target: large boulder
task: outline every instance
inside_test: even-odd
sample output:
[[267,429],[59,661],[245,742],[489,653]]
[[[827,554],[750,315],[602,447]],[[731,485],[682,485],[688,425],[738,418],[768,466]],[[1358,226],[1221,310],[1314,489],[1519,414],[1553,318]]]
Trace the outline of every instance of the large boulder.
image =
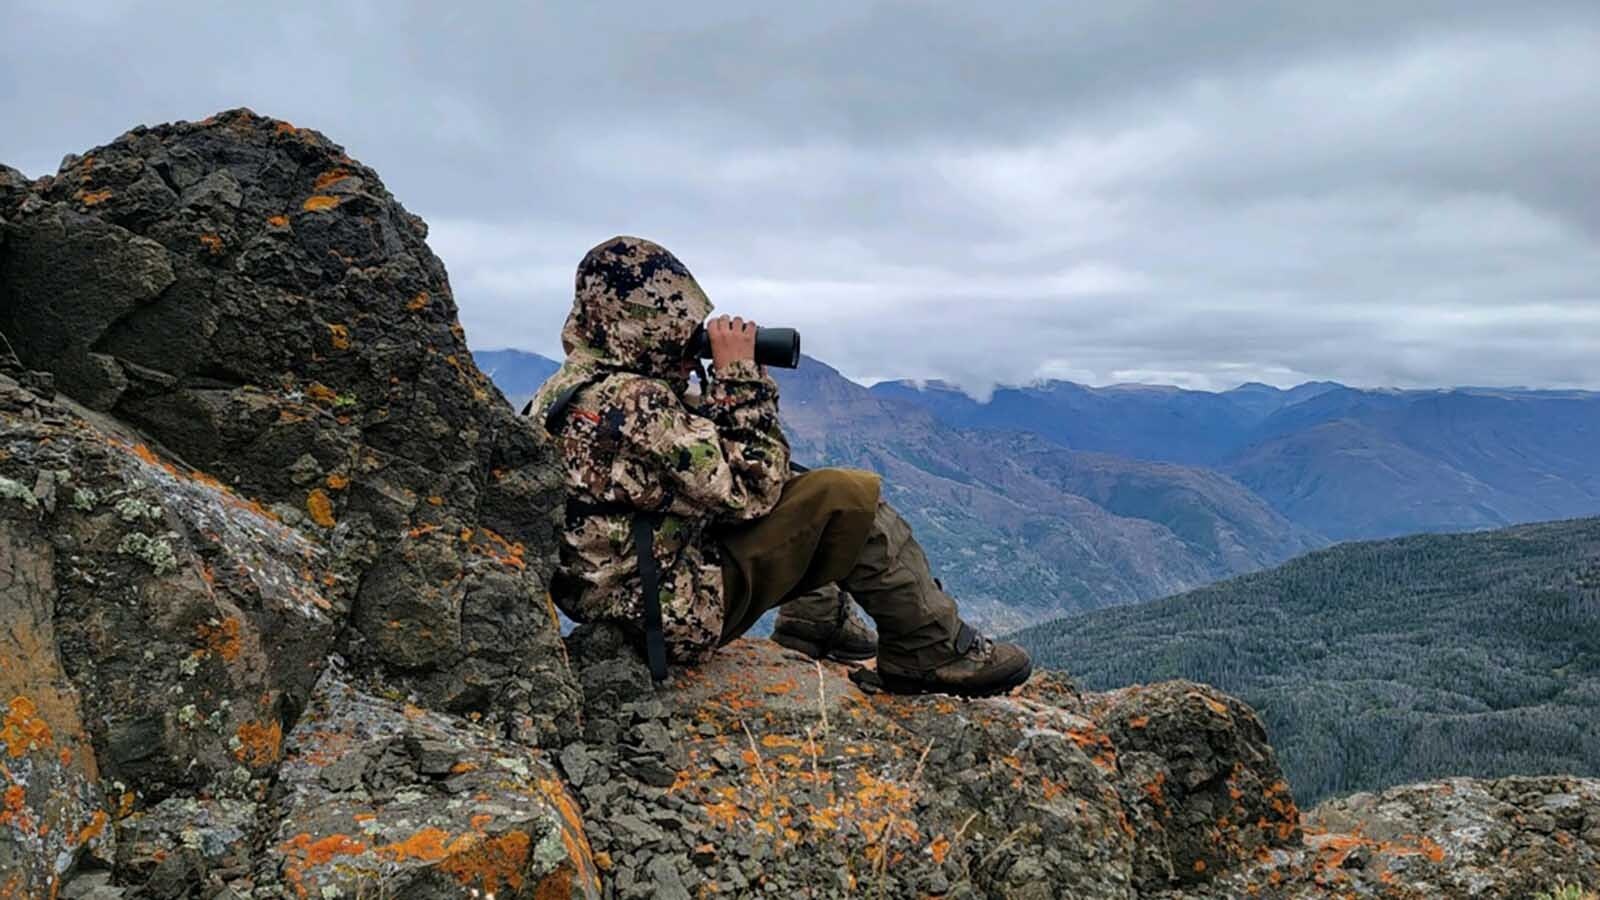
[[276,771],[283,732],[302,707],[336,639],[340,610],[323,595],[328,551],[207,476],[180,468],[110,422],[96,425],[69,401],[54,402],[0,373],[0,535],[7,588],[0,595],[0,633],[11,646],[0,669],[0,694],[9,701],[8,727],[0,735],[15,765],[6,767],[13,794],[12,846],[29,821],[52,854],[31,854],[55,869],[29,878],[42,887],[70,868],[86,840],[104,829],[108,815],[158,803],[175,794],[258,800]]
[[507,757],[576,737],[579,698],[545,586],[553,561],[559,479],[540,436],[472,366],[442,266],[424,244],[425,227],[389,196],[375,175],[319,135],[238,110],[204,122],[137,129],[35,182],[0,168],[0,553],[0,702],[4,805],[0,815],[0,889],[20,896],[47,895],[94,866],[155,896],[201,884],[236,890],[277,882],[259,848],[284,815],[266,790],[282,778],[284,745],[333,659],[352,688],[469,718],[507,741]]
[[1205,686],[1175,682],[1102,695],[1080,695],[1060,674],[1038,676],[1013,696],[975,701],[865,693],[838,664],[818,665],[765,641],[736,642],[699,669],[683,672],[667,691],[651,692],[646,671],[607,630],[584,630],[574,640],[575,661],[586,692],[586,742],[563,750],[559,762],[589,814],[589,838],[620,897],[729,895],[810,890],[813,896],[1131,897],[1146,889],[1209,880],[1270,849],[1299,843],[1298,813],[1259,723],[1247,707]]
[[461,719],[365,694],[331,671],[314,695],[312,705],[288,740],[288,754],[281,768],[274,818],[280,825],[266,847],[267,869],[288,892],[315,897],[339,896],[452,897],[477,891],[477,896],[559,898],[599,897],[599,882],[578,809],[546,759]]
[[1441,898],[1484,898],[1488,900],[1520,900],[1540,896],[1591,896],[1600,889],[1600,780],[1562,776],[1512,777],[1490,780],[1460,778],[1403,786],[1326,801],[1307,813],[1304,845],[1264,852],[1256,862],[1196,891],[1171,897],[1235,898],[1243,895],[1271,898],[1376,897],[1410,900]]
[[[26,367],[51,371],[63,393],[138,429],[185,466],[205,473],[332,551],[329,602],[354,609],[346,652],[440,708],[493,715],[546,742],[560,741],[578,695],[562,682],[556,623],[544,598],[551,556],[526,549],[551,547],[559,485],[546,448],[471,362],[443,265],[425,245],[426,227],[389,195],[376,174],[317,133],[237,109],[200,122],[134,129],[110,144],[67,159],[59,173],[29,186],[22,200],[10,174],[0,258],[0,328]],[[494,577],[469,573],[471,557],[496,559],[504,572]]]

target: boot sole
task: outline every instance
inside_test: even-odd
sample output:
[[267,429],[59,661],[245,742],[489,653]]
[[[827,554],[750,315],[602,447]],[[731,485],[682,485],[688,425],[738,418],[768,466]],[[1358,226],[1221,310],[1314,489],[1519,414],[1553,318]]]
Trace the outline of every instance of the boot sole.
[[876,657],[876,651],[861,654],[849,653],[833,647],[825,652],[819,644],[791,636],[774,634],[771,640],[786,648],[801,653],[813,659],[828,659],[841,662],[862,662]]
[[1027,681],[1032,672],[1031,662],[1017,672],[998,682],[985,685],[960,685],[890,674],[879,670],[877,674],[879,682],[885,691],[898,694],[944,694],[972,698],[990,697],[1006,693]]

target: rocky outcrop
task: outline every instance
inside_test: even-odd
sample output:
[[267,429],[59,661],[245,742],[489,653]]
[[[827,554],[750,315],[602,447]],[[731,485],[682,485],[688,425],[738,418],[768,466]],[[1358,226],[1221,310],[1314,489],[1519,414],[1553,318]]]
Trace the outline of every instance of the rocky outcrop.
[[440,262],[425,248],[425,228],[386,193],[375,175],[317,134],[239,110],[199,123],[137,129],[34,183],[0,167],[0,599],[0,898],[687,897],[756,895],[1034,898],[1301,896],[1520,896],[1564,880],[1593,885],[1600,837],[1600,788],[1579,779],[1530,779],[1414,787],[1322,806],[1304,824],[1258,719],[1244,704],[1205,686],[1180,681],[1088,695],[1046,672],[1009,697],[970,701],[879,694],[868,671],[810,662],[765,641],[743,641],[659,687],[614,630],[583,627],[564,642],[544,588],[553,560],[558,481],[544,444],[470,362]]
[[586,694],[586,742],[562,751],[561,767],[588,811],[590,840],[621,897],[809,892],[814,896],[1124,897],[1155,887],[1207,879],[1299,838],[1298,814],[1255,715],[1236,701],[1201,685],[1178,682],[1084,697],[1059,675],[1038,676],[1012,696],[994,699],[908,698],[861,690],[841,665],[818,665],[766,641],[740,641],[701,668],[681,673],[668,691],[651,694],[647,670],[608,633],[578,634],[574,648]]
[[1203,892],[1171,896],[1230,898],[1244,895],[1291,898],[1342,896],[1398,898],[1405,900],[1446,897],[1530,898],[1554,893],[1560,886],[1600,889],[1600,780],[1554,776],[1482,780],[1455,778],[1326,801],[1306,814],[1305,844],[1263,854],[1258,862],[1207,886]]
[[[551,542],[555,483],[541,445],[470,361],[443,266],[425,245],[426,227],[388,194],[376,174],[316,133],[239,110],[201,122],[135,129],[108,145],[67,160],[59,174],[32,185],[24,197],[7,190],[5,240],[0,252],[0,328],[25,367],[50,370],[63,394],[138,429],[185,469],[201,470],[329,551],[325,599],[356,625],[347,649],[443,708],[509,717],[545,740],[557,740],[577,695],[572,689],[548,690],[558,655],[544,594],[548,557],[524,549]],[[511,562],[515,577],[478,576],[464,561],[474,554]]]
[[[118,878],[176,884],[259,875],[257,843],[277,826],[285,744],[333,657],[345,658],[350,688],[468,717],[519,748],[559,745],[575,735],[579,695],[546,593],[557,493],[547,449],[470,362],[442,265],[424,245],[425,227],[389,196],[375,175],[319,135],[240,110],[199,123],[137,129],[32,184],[0,171],[0,352],[10,358],[0,390],[1,639],[9,644],[0,679],[7,717],[6,810],[0,856],[21,895],[47,891],[85,858],[116,867]],[[188,832],[202,846],[185,861],[162,841]]]

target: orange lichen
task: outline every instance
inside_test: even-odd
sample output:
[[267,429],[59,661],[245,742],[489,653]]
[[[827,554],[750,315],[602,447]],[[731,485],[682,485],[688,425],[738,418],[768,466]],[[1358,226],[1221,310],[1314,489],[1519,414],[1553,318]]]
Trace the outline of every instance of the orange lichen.
[[341,201],[338,197],[326,195],[314,195],[306,200],[303,205],[303,210],[312,212],[329,210],[338,206]]
[[132,452],[145,462],[162,468],[176,475],[176,469],[170,464],[159,458],[149,447],[142,443],[136,443],[131,448]]
[[582,814],[559,780],[542,778],[538,780],[540,790],[562,817],[561,839],[578,876],[596,892],[600,888],[596,859],[585,833]]
[[264,724],[252,721],[241,724],[235,732],[241,744],[234,752],[235,758],[256,767],[270,766],[278,760],[282,743],[282,726],[278,721],[274,720]]
[[227,617],[218,624],[200,623],[196,628],[200,638],[207,648],[225,661],[231,662],[237,658],[241,649],[240,623],[237,618]]
[[289,218],[285,215],[280,214],[268,217],[266,221],[269,226],[277,228],[287,227],[289,223]]
[[480,839],[464,836],[449,848],[452,855],[440,864],[439,869],[445,873],[454,876],[463,886],[476,886],[494,896],[503,885],[513,891],[521,890],[524,880],[523,873],[527,867],[531,845],[530,837],[522,831],[511,831],[497,838]]
[[305,394],[309,397],[320,402],[331,402],[337,399],[338,395],[336,391],[319,382],[315,382],[305,389]]
[[330,324],[327,326],[330,333],[330,342],[334,349],[341,350],[345,350],[349,348],[351,344],[348,327],[342,324]]
[[307,510],[313,521],[324,528],[329,528],[335,525],[332,502],[326,493],[318,487],[312,490],[308,495],[306,503]]
[[10,702],[7,713],[0,722],[0,743],[5,743],[9,757],[18,758],[29,752],[51,746],[53,742],[53,735],[49,724],[39,716],[35,702],[24,696],[16,696]]
[[110,818],[107,813],[102,810],[96,810],[90,820],[78,833],[73,844],[82,845],[94,840],[102,833]]
[[424,862],[435,862],[446,857],[450,853],[449,833],[431,826],[421,830],[404,840],[375,848],[375,852],[381,855],[390,857],[396,862],[403,862],[409,859],[413,859]]
[[332,473],[327,476],[325,483],[330,490],[342,490],[348,487],[350,483],[350,478],[346,475],[338,473]]
[[328,187],[346,178],[351,177],[351,173],[339,168],[335,168],[321,174],[315,181],[313,186],[316,191],[323,191]]
[[224,244],[223,240],[218,234],[206,233],[199,236],[199,241],[207,250],[211,255],[219,255],[223,252]]
[[[41,833],[27,807],[25,790],[20,786],[12,785],[0,797],[4,804],[0,806],[0,825],[8,826],[22,833]],[[0,897],[6,897],[4,893]]]
[[416,311],[426,306],[429,300],[430,296],[429,292],[424,290],[414,295],[407,305],[407,309],[411,311]]
[[534,900],[568,900],[573,894],[572,880],[574,874],[568,866],[561,866],[541,880],[535,888],[534,895]]
[[366,847],[362,842],[344,834],[335,834],[314,841],[308,833],[302,833],[281,845],[281,849],[298,858],[304,865],[315,866],[324,865],[336,857],[341,856],[358,855],[366,851]]
[[1442,846],[1428,838],[1424,837],[1421,841],[1421,851],[1427,859],[1434,863],[1440,863],[1444,861],[1445,856],[1445,852]]
[[1166,777],[1164,772],[1158,772],[1154,780],[1142,786],[1142,789],[1156,806],[1164,806],[1165,802],[1163,794],[1164,788],[1164,784]]
[[767,694],[776,696],[789,694],[795,690],[798,686],[796,680],[791,677],[779,682],[767,685],[763,687],[763,692]]
[[98,190],[100,191],[86,192],[80,191],[76,198],[85,206],[95,206],[109,199],[112,195],[111,190]]
[[1193,871],[1198,874],[1205,872],[1207,867],[1205,861],[1202,859],[1196,859],[1193,864]]
[[1139,716],[1135,717],[1128,722],[1129,727],[1135,729],[1143,729],[1149,724],[1149,716]]
[[931,856],[936,865],[943,865],[948,855],[951,843],[942,833],[933,840],[928,849]]
[[426,498],[426,502],[433,506],[442,506],[445,502],[443,497],[438,495],[432,495]]

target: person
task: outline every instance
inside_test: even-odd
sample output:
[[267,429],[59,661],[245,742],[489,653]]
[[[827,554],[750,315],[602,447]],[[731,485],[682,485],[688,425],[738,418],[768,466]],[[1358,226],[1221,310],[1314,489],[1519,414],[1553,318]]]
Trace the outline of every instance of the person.
[[[813,655],[863,659],[873,654],[872,634],[852,611],[852,597],[877,623],[876,672],[883,689],[901,693],[937,692],[973,696],[1001,693],[1027,680],[1032,664],[1022,648],[985,637],[961,619],[956,603],[935,578],[907,522],[882,498],[879,475],[854,469],[823,468],[795,473],[778,417],[779,387],[754,360],[755,324],[737,317],[708,319],[714,307],[683,263],[660,245],[625,235],[604,242],[587,252],[577,269],[574,304],[562,332],[566,360],[524,410],[549,430],[563,466],[567,496],[560,559],[550,590],[557,604],[575,621],[613,621],[644,646],[657,679],[665,676],[665,659],[692,665],[749,630],[766,611],[779,608],[775,639]],[[713,358],[708,376],[692,349],[692,337],[704,325]],[[699,395],[690,391],[691,376],[700,370]]]

